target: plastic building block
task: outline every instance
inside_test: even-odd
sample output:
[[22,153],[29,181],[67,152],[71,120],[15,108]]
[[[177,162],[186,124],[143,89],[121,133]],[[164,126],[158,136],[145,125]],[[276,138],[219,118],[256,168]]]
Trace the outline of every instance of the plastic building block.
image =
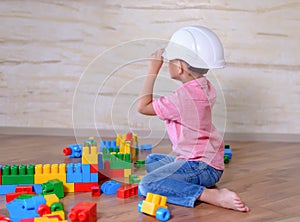
[[66,164],[62,163],[64,164],[51,164],[53,165],[47,164],[44,165],[40,164],[36,165],[35,168],[34,183],[37,184],[42,184],[50,180],[57,179],[61,181],[65,184],[66,182]]
[[6,207],[10,215],[12,221],[20,221],[21,218],[31,218],[38,217],[39,215],[37,211],[39,206],[42,204],[45,204],[46,202],[45,198],[42,196],[33,196],[33,197],[25,199],[15,199],[12,201],[6,204]]
[[93,186],[92,185],[91,190],[92,197],[99,197],[101,193],[99,186]]
[[63,153],[64,155],[69,157],[72,158],[81,158],[82,156],[82,145],[80,144],[74,144],[70,145],[67,145],[69,146],[63,149]]
[[93,173],[98,173],[98,169],[99,159],[98,160],[98,164],[90,164],[90,172]]
[[30,186],[17,186],[15,191],[16,193],[21,192],[33,192],[33,186],[32,185]]
[[0,222],[11,222],[11,221],[8,217],[1,215],[0,216]]
[[107,194],[116,194],[118,189],[121,187],[121,184],[115,181],[111,180],[110,181],[106,181],[106,182],[102,184],[101,189],[102,193]]
[[64,184],[64,191],[68,193],[69,192],[75,192],[74,185],[74,183],[68,183]]
[[104,170],[99,171],[107,177],[112,178],[124,177],[124,169],[110,169],[110,161],[104,161]]
[[129,183],[132,184],[136,184],[140,183],[140,179],[141,180],[137,175],[133,174],[129,175]]
[[91,182],[91,175],[90,168],[90,164],[82,164],[82,182]]
[[66,181],[68,183],[74,183],[83,182],[83,178],[82,165],[81,163],[76,163],[78,164],[69,163],[71,164],[67,164]]
[[0,185],[2,185],[2,165],[0,165]]
[[167,197],[156,194],[151,193],[147,193],[146,199],[138,204],[138,211],[152,216],[156,216],[157,219],[161,221],[165,221],[169,220],[170,216],[170,212],[167,207],[166,203],[167,201]]
[[78,203],[72,207],[70,212],[68,215],[69,220],[72,222],[96,222],[97,220],[97,209],[96,203],[90,202],[80,202]]
[[45,195],[44,196],[45,200],[46,198],[46,205],[50,207],[53,203],[59,202],[59,199],[56,194],[47,194]]
[[138,160],[135,162],[135,166],[138,168],[142,168],[145,167],[145,160]]
[[39,204],[37,211],[40,216],[42,216],[46,214],[50,214],[51,212],[51,210],[49,206],[45,204],[41,204],[40,206]]
[[6,194],[6,203],[7,203],[22,195],[23,194],[33,194],[33,195],[36,193],[32,192],[28,192],[24,191],[22,192],[23,191],[19,192],[11,193]]
[[132,171],[131,169],[124,169],[124,176],[125,178],[129,178],[129,175],[131,175]]
[[98,154],[98,171],[104,169],[104,164],[103,155],[102,154]]
[[136,184],[134,185],[125,185],[120,187],[117,191],[117,197],[120,198],[128,198],[132,196],[134,196],[138,194],[138,185]]
[[43,195],[52,194],[57,194],[55,195],[59,198],[63,198],[64,196],[64,191],[63,184],[60,180],[54,179],[55,180],[50,180],[47,182],[42,184]]
[[225,143],[224,154],[224,163],[229,163],[232,158],[232,151],[230,147],[230,145],[226,144]]
[[42,194],[42,185],[40,184],[35,184],[31,185],[33,186],[33,192],[35,192],[37,194]]
[[74,186],[74,192],[89,192],[91,191],[91,187],[99,185],[98,184],[98,182],[90,182],[86,183],[75,183]]
[[44,214],[42,217],[34,218],[34,222],[49,222],[47,221],[52,222],[67,222],[67,220],[65,220],[65,215],[64,211],[56,211],[48,214]]
[[87,146],[83,146],[82,151],[82,164],[98,164],[98,155],[97,146],[90,146],[92,147]]
[[124,153],[117,153],[119,154],[110,155],[110,169],[131,169],[131,157],[130,153],[122,154]]
[[19,165],[15,165],[9,166],[7,165],[3,167],[2,172],[2,183],[3,185],[20,184],[33,184],[34,182],[34,165],[30,165],[26,166],[27,165],[23,165],[17,166]]
[[58,202],[53,203],[50,207],[51,211],[51,212],[62,211],[64,210],[63,205],[60,203]]
[[11,193],[15,192],[15,190],[17,186],[18,185],[0,185],[0,194],[4,195],[3,194]]
[[145,150],[152,150],[152,144],[141,144],[140,147],[140,149]]

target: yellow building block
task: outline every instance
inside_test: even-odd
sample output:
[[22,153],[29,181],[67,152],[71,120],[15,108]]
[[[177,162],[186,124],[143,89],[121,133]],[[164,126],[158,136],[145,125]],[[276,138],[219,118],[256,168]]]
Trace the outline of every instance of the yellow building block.
[[46,205],[50,207],[53,203],[58,202],[59,202],[59,198],[55,195],[57,194],[46,194],[48,195],[44,195],[44,197],[46,200]]
[[98,164],[98,153],[97,146],[91,146],[91,148],[87,146],[84,146],[82,149],[82,164]]
[[35,170],[34,183],[37,184],[41,184],[46,182],[50,180],[57,179],[63,182],[63,184],[66,184],[66,164],[51,164],[53,165],[48,164],[42,165],[43,164],[38,164],[35,166]]
[[65,220],[65,215],[64,211],[56,211],[54,212],[50,213],[52,214],[46,214],[42,216],[44,217],[51,216],[55,216],[56,215],[61,216],[59,217],[63,220]]
[[150,215],[155,216],[156,212],[158,208],[167,208],[166,201],[167,203],[167,197],[161,195],[155,194],[148,192],[145,200],[143,201],[141,211],[142,212]]
[[74,183],[64,183],[64,192],[75,192],[74,185]]
[[[47,214],[43,215],[43,217],[34,218],[34,222],[67,222],[67,220],[65,220],[65,215],[64,211],[56,211],[54,212],[50,213],[52,214]],[[60,219],[56,217],[52,217],[57,215],[61,218]]]
[[131,169],[124,169],[124,176],[125,178],[129,178],[129,176],[131,173]]

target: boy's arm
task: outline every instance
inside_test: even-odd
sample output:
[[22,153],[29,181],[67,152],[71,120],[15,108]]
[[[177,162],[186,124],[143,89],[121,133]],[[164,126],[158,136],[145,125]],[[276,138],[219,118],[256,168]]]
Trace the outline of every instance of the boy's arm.
[[150,60],[149,65],[148,72],[144,81],[144,83],[141,90],[138,103],[138,111],[143,114],[146,115],[156,115],[155,111],[154,110],[152,102],[153,102],[153,89],[156,78],[163,63],[162,54],[164,49],[160,49],[153,53]]

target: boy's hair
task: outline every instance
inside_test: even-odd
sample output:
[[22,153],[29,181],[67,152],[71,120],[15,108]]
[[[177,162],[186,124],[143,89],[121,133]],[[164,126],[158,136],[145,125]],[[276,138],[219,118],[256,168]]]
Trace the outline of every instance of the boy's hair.
[[188,64],[188,69],[193,72],[199,74],[206,74],[209,70],[210,69],[200,68],[193,67],[189,65]]

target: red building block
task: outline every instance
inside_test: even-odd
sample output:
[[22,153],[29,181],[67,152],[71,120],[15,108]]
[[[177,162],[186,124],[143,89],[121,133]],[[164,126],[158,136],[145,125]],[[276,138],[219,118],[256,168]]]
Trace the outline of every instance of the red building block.
[[34,218],[26,218],[24,219],[20,219],[20,222],[34,222]]
[[124,169],[110,169],[110,162],[107,160],[108,161],[104,161],[104,170],[100,170],[100,173],[105,175],[107,177],[113,179],[111,178],[116,178],[120,177],[123,178],[124,176]]
[[128,184],[130,185],[125,185],[120,187],[117,191],[117,197],[120,198],[128,198],[132,196],[134,196],[138,194],[138,184]]
[[45,204],[41,204],[38,208],[37,210],[38,214],[42,217],[44,214],[50,214],[51,212],[51,211],[50,207]]
[[98,186],[98,182],[90,182],[86,183],[74,183],[74,192],[89,192],[91,191],[93,186]]
[[23,192],[33,192],[33,187],[31,186],[17,186],[15,191],[16,193]]
[[90,164],[90,173],[98,173],[98,164]]
[[69,220],[72,222],[96,222],[97,220],[97,207],[96,203],[90,202],[80,202],[78,203],[72,207],[70,212],[68,215]]
[[[37,194],[34,192],[17,192],[15,193],[7,193],[6,196],[6,203],[7,203],[22,195],[23,194]],[[0,221],[1,222],[1,219]]]
[[0,216],[0,222],[11,222],[11,221],[8,217],[1,215]]
[[99,197],[101,193],[100,188],[99,186],[93,186],[92,185],[91,190],[92,197]]

